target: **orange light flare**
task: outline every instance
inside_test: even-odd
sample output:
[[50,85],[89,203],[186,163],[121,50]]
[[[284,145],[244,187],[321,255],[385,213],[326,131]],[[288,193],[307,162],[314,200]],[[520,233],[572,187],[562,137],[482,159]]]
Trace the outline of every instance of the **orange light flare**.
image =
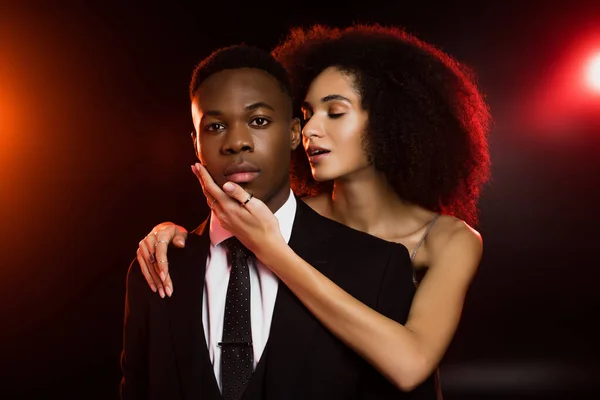
[[4,169],[8,169],[9,159],[13,159],[16,155],[16,142],[17,136],[16,132],[19,124],[20,117],[19,102],[13,86],[9,79],[4,79],[0,74],[0,166]]

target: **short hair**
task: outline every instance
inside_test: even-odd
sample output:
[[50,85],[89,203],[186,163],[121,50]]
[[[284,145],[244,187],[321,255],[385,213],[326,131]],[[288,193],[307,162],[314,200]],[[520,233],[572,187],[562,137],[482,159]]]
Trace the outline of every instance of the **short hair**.
[[[334,28],[316,24],[308,28],[294,28],[272,53],[288,71],[293,91],[294,109],[298,112],[311,82],[326,68],[335,67],[350,76],[361,99],[361,107],[368,112],[368,119],[363,138],[366,152],[377,170],[382,171],[390,184],[401,198],[430,210],[456,216],[472,224],[477,224],[477,204],[483,184],[489,179],[490,161],[487,138],[491,121],[488,107],[476,84],[474,74],[467,67],[439,49],[396,27],[357,24],[344,28]],[[309,195],[331,189],[331,182],[320,183],[313,180],[305,151],[296,151],[293,157],[292,174],[292,187],[298,195]]]
[[229,69],[252,68],[261,70],[269,74],[277,80],[283,92],[290,97],[291,93],[290,81],[286,71],[280,63],[267,51],[256,47],[243,44],[239,44],[220,48],[216,50],[198,64],[193,71],[189,89],[190,100],[192,101],[198,89],[205,80],[214,74]]

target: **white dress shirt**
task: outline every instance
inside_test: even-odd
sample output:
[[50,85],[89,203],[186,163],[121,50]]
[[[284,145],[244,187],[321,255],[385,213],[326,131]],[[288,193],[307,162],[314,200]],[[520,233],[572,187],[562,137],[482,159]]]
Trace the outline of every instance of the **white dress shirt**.
[[[218,386],[222,390],[221,377],[221,349],[218,345],[222,338],[225,303],[227,289],[231,268],[227,261],[227,251],[222,242],[233,235],[222,227],[217,217],[212,213],[210,221],[210,249],[207,259],[203,297],[203,322],[205,337]],[[260,359],[268,340],[274,307],[276,299],[279,281],[275,274],[259,261],[249,262],[251,314],[251,326],[255,368]],[[297,206],[295,197],[291,190],[288,199],[275,214],[278,220],[281,233],[285,241],[289,242]]]

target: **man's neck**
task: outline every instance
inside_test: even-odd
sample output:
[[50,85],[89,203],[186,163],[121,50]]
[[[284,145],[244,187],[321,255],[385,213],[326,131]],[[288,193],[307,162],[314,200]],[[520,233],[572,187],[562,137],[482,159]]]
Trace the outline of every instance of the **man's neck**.
[[291,194],[290,186],[288,184],[273,195],[269,199],[263,200],[265,204],[271,211],[274,214],[285,204]]

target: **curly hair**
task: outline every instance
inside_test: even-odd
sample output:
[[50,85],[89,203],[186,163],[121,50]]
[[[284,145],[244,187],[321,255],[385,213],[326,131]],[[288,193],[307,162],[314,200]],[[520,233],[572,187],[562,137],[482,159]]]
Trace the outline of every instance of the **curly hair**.
[[[316,25],[306,28],[294,28],[272,52],[290,74],[295,113],[299,111],[311,82],[326,68],[335,67],[350,76],[361,99],[361,107],[369,113],[364,137],[365,149],[377,170],[382,171],[400,198],[433,211],[456,216],[473,225],[477,224],[477,205],[482,187],[490,177],[490,160],[487,139],[491,120],[488,106],[478,88],[471,70],[431,44],[425,42],[397,27],[357,24],[344,28],[338,28]],[[332,182],[316,182],[312,177],[306,154],[301,147],[293,154],[292,175],[292,187],[299,196],[316,194],[332,188]]]
[[243,44],[239,44],[220,48],[214,51],[208,56],[198,63],[194,69],[189,87],[189,93],[190,99],[192,102],[198,89],[205,80],[214,74],[227,69],[250,68],[258,69],[266,72],[276,79],[279,83],[281,90],[290,97],[291,93],[290,81],[287,72],[281,64],[267,51],[257,47]]

